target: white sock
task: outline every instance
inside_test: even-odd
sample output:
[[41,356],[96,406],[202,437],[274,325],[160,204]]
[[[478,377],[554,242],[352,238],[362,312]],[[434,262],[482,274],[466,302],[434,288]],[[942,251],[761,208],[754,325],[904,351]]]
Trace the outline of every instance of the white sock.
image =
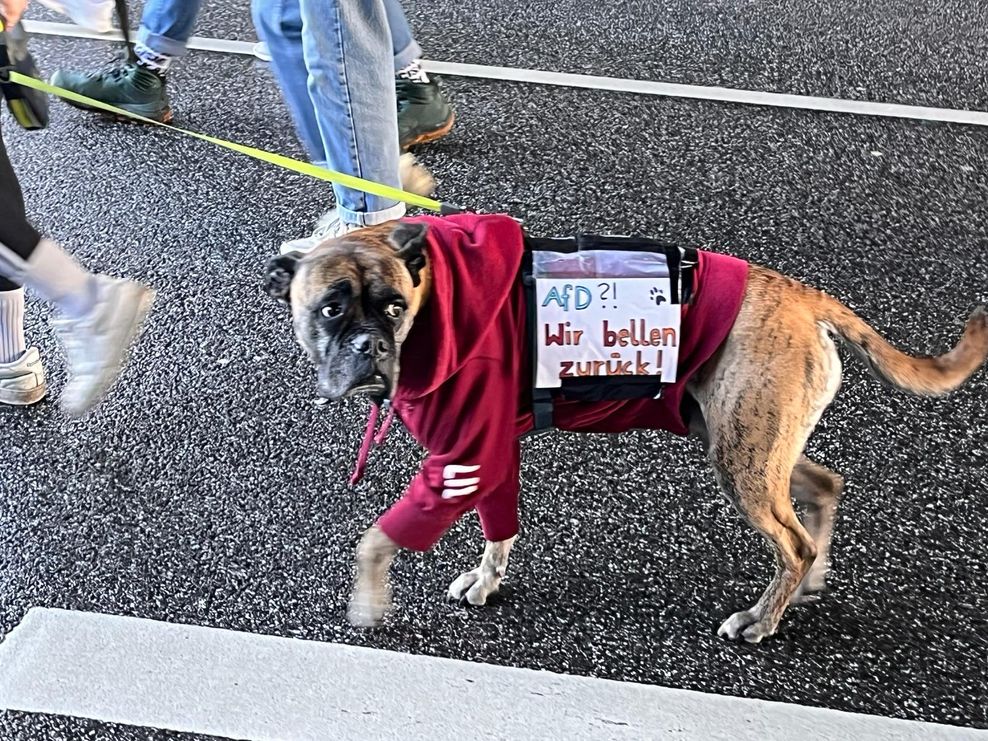
[[0,250],[0,262],[8,262],[13,269],[10,279],[31,288],[45,299],[53,303],[69,318],[78,318],[88,313],[95,303],[97,286],[94,275],[88,272],[56,243],[48,239],[42,239],[26,261],[17,258],[13,253]]
[[0,291],[0,364],[10,363],[19,358],[26,348],[24,334],[23,320],[24,308],[24,290],[22,289]]
[[431,80],[421,66],[420,60],[414,60],[413,62],[396,73],[396,77],[402,79],[407,79],[416,82],[423,83],[427,83]]

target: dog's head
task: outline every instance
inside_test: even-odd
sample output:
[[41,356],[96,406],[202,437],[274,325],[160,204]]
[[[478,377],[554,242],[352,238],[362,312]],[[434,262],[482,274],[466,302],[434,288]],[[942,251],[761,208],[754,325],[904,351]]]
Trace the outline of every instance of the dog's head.
[[391,397],[398,383],[400,349],[427,294],[429,277],[424,250],[427,225],[400,221],[361,229],[322,243],[309,254],[291,253],[270,259],[266,273],[266,291],[272,296],[291,305],[296,336],[316,367],[318,394],[332,400],[363,392],[378,402]]

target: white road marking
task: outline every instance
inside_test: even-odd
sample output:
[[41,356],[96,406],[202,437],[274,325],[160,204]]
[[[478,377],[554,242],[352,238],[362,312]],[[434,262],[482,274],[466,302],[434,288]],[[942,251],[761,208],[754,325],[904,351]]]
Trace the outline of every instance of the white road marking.
[[988,732],[785,704],[384,651],[133,618],[34,607],[0,645],[0,709],[74,716],[138,726],[247,739],[419,739],[460,741],[468,737],[544,739],[638,739],[663,737],[769,741],[850,738],[913,740],[964,739],[987,741]]
[[[72,38],[90,39],[108,41],[122,41],[124,36],[117,30],[103,34],[72,24],[26,20],[22,23],[29,34],[58,36]],[[188,48],[198,50],[248,55],[253,56],[253,47],[258,42],[254,41],[249,42],[196,36],[189,39]],[[137,39],[137,30],[131,32],[131,39]]]
[[[809,110],[836,113],[988,126],[988,112],[789,94],[610,77],[563,73],[541,70],[433,61],[426,61],[422,64],[427,71],[438,74],[590,89],[751,105]],[[118,32],[100,34],[69,24],[33,21],[24,21],[29,33],[93,39],[118,40],[122,38]],[[188,44],[191,49],[253,55],[254,42],[249,42],[201,37],[193,37]]]

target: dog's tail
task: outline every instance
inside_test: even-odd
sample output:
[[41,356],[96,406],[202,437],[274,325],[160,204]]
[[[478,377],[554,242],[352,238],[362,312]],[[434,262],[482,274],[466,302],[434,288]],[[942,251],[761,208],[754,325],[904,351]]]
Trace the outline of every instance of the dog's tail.
[[884,383],[919,395],[934,396],[946,394],[963,384],[988,358],[988,312],[983,305],[975,309],[967,321],[962,337],[953,349],[939,356],[912,356],[895,348],[852,311],[835,299],[821,293],[821,308],[817,313],[819,321],[825,323],[832,332],[845,340],[853,351],[867,364],[871,372]]

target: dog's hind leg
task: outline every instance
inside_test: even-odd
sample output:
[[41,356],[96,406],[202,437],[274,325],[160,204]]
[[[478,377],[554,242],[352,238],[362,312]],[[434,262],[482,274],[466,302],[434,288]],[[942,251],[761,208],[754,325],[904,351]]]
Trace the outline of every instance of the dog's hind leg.
[[[840,363],[833,343],[804,304],[806,289],[778,275],[751,271],[745,302],[727,341],[690,390],[699,405],[708,437],[708,454],[721,488],[738,510],[768,541],[776,557],[776,574],[756,604],[727,618],[718,631],[719,635],[756,643],[775,633],[781,617],[817,558],[818,546],[796,517],[791,496],[793,475],[810,434],[840,385]],[[805,467],[797,476],[797,484],[802,482]]]
[[449,600],[477,606],[484,605],[488,597],[498,591],[501,582],[505,575],[509,554],[516,537],[500,541],[487,541],[484,553],[480,565],[476,568],[462,574],[450,585],[447,594]]
[[754,644],[774,634],[781,618],[798,586],[810,569],[817,554],[816,544],[796,517],[789,495],[788,477],[791,470],[782,456],[738,456],[736,451],[715,448],[712,452],[715,472],[721,487],[744,517],[768,540],[773,549],[776,561],[776,573],[758,602],[748,610],[736,612],[721,625],[718,634],[733,639],[743,639]]
[[794,499],[806,506],[805,520],[819,553],[809,572],[800,584],[793,600],[802,602],[813,601],[826,587],[826,578],[829,568],[830,543],[837,506],[843,490],[843,478],[838,474],[810,460],[804,455],[796,465],[791,478],[791,492]]

